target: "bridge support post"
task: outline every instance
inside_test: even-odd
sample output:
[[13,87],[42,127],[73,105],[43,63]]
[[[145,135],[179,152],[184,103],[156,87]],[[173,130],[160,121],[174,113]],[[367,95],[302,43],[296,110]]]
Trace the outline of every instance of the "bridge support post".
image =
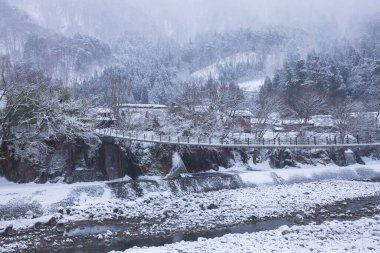
[[337,138],[338,137],[334,136],[334,144],[337,145]]
[[278,143],[279,147],[281,145],[281,141],[279,136],[278,138]]
[[168,137],[168,142],[171,142],[171,136]]
[[209,144],[211,144],[211,137],[209,137]]
[[361,143],[360,142],[358,133],[356,137],[357,141],[357,144]]
[[346,138],[346,143],[349,144],[349,141],[348,134]]
[[316,136],[314,136],[314,145],[318,144],[317,143]]
[[199,137],[197,139],[199,145],[200,141],[200,138]]
[[190,143],[190,137],[188,137],[188,143]]
[[295,144],[297,147],[298,143],[298,137],[295,137]]
[[248,147],[250,144],[250,139],[248,137],[247,142]]
[[180,137],[178,135],[177,140],[178,138],[178,144],[180,141]]
[[310,145],[310,139],[311,138],[307,137],[307,144]]
[[162,140],[162,135],[160,133],[160,143]]
[[265,140],[263,136],[262,141],[262,145],[265,145]]

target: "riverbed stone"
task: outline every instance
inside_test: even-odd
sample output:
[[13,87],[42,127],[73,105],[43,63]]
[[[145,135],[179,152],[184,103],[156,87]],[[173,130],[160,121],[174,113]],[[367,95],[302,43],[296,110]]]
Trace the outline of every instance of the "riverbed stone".
[[299,224],[303,224],[304,222],[304,218],[301,214],[297,214],[294,218],[294,223]]
[[285,235],[290,233],[291,231],[292,230],[288,227],[290,226],[284,225],[278,228],[278,229],[282,235]]

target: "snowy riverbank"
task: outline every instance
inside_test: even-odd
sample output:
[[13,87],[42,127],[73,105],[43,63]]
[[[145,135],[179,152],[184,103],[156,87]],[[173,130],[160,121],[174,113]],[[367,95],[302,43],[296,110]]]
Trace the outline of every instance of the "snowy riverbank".
[[[337,203],[354,202],[359,199],[368,198],[377,199],[371,211],[364,212],[365,216],[378,213],[377,200],[380,196],[380,182],[366,182],[366,180],[378,180],[380,167],[378,162],[374,161],[363,165],[341,168],[336,166],[276,170],[248,171],[237,166],[233,169],[222,173],[201,174],[197,179],[195,175],[185,175],[176,181],[163,179],[158,177],[142,177],[138,182],[128,179],[105,182],[66,184],[15,184],[0,180],[0,231],[12,227],[14,231],[11,237],[0,237],[0,252],[11,252],[23,248],[28,249],[37,242],[42,246],[54,241],[57,247],[75,247],[84,243],[83,238],[106,244],[117,238],[154,238],[158,236],[169,237],[176,234],[196,233],[248,223],[286,217],[292,220],[295,214],[299,213],[312,220],[322,212],[324,207],[332,206]],[[210,181],[209,177],[220,180],[223,174],[241,178],[241,187],[202,191],[191,186],[191,180],[205,180],[206,183],[197,186],[209,185]],[[339,210],[334,215],[351,218],[360,217]],[[191,191],[178,191],[182,179]],[[123,234],[106,232],[114,227]],[[36,224],[42,224],[43,230],[38,233],[40,225],[36,229]],[[53,216],[57,220],[48,224]],[[137,194],[129,194],[134,189]],[[227,176],[226,184],[231,181]],[[93,230],[92,226],[100,226]],[[94,241],[87,241],[89,245]],[[174,184],[177,190],[173,191]]]
[[123,252],[126,253],[193,253],[204,252],[227,253],[233,252],[237,253],[272,252],[377,252],[380,248],[380,215],[373,218],[364,218],[354,221],[329,221],[319,225],[314,224],[302,226],[293,226],[290,228],[286,226],[280,227],[279,229],[254,233],[236,234],[229,234],[218,238],[210,239],[199,238],[196,242],[181,242],[158,247],[133,248]]

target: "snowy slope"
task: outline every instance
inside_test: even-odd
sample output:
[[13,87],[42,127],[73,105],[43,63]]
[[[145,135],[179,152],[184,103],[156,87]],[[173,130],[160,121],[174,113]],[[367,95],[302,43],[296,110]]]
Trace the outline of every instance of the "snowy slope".
[[191,74],[191,77],[195,79],[207,79],[211,76],[214,79],[218,79],[220,74],[219,69],[224,66],[230,65],[235,68],[238,64],[243,63],[249,63],[254,64],[257,62],[258,58],[256,53],[254,52],[244,52],[242,53],[238,53],[222,59],[215,63],[197,71]]

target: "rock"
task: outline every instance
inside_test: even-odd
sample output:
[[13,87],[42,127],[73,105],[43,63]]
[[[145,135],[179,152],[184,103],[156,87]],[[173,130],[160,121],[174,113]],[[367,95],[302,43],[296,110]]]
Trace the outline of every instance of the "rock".
[[16,234],[16,232],[13,228],[13,225],[11,225],[7,226],[3,231],[2,234],[5,236],[12,236]]
[[172,217],[174,214],[175,213],[171,210],[165,210],[163,213],[164,217],[167,218]]
[[293,159],[292,157],[292,153],[287,149],[274,149],[269,155],[269,163],[272,169],[273,168],[285,168],[286,166],[291,167],[296,167],[296,163]]
[[65,227],[64,223],[60,222],[58,224],[57,222],[56,229],[59,231],[64,231],[64,227]]
[[36,231],[37,230],[41,229],[41,228],[43,224],[40,222],[36,222],[33,227]]
[[208,205],[207,208],[207,209],[211,210],[216,209],[219,207],[217,205],[212,203],[213,204]]
[[181,151],[181,157],[185,165],[187,170],[192,173],[207,171],[211,169],[218,171],[220,166],[221,167],[227,168],[231,166],[231,161],[235,160],[233,149],[224,148],[218,149],[196,148],[188,148],[190,149],[185,149]]
[[57,219],[54,217],[50,218],[50,220],[45,224],[51,227],[53,227],[57,225]]
[[286,225],[284,225],[278,228],[278,229],[281,233],[283,235],[289,234],[291,231],[291,229]]
[[298,214],[294,217],[294,223],[299,224],[303,224],[304,222],[304,217],[302,215]]
[[30,209],[28,212],[27,210],[25,217],[28,219],[33,219],[34,215],[34,214]]
[[257,216],[251,215],[253,216],[250,216],[247,220],[250,222],[254,222],[258,221],[258,220]]

